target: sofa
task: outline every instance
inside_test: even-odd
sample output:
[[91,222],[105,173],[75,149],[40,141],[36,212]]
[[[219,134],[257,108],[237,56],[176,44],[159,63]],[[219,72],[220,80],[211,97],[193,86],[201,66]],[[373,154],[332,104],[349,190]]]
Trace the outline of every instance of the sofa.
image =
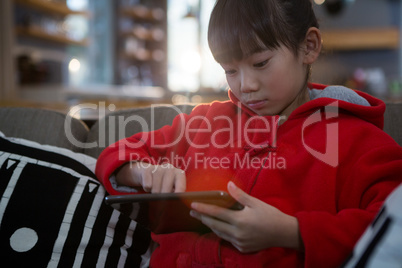
[[13,264],[13,267],[147,267],[151,251],[150,232],[138,225],[128,217],[113,209],[103,202],[106,193],[94,175],[96,159],[104,148],[116,140],[140,131],[156,129],[170,123],[177,114],[182,112],[189,113],[194,106],[188,105],[180,106],[160,106],[116,111],[94,122],[86,122],[56,111],[32,108],[10,107],[0,107],[0,193],[2,197],[0,203],[0,249],[5,263]]
[[[119,110],[108,113],[88,126],[84,121],[56,111],[35,108],[7,107],[0,107],[0,193],[2,197],[0,204],[0,249],[7,262],[16,267],[24,267],[28,266],[45,267],[147,267],[152,250],[149,231],[138,225],[125,215],[104,204],[103,199],[107,194],[93,175],[96,159],[104,148],[115,141],[141,131],[150,131],[171,123],[174,117],[181,112],[189,113],[194,105],[160,105],[150,107]],[[402,146],[402,103],[388,103],[385,118],[384,130]]]

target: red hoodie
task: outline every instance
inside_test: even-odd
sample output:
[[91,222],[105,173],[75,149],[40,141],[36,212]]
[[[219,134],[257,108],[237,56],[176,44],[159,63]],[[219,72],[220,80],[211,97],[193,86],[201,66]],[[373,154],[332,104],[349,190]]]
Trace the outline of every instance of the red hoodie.
[[[300,231],[305,247],[304,252],[283,248],[271,248],[250,254],[243,254],[213,233],[203,234],[184,232],[151,236],[159,245],[151,257],[151,267],[338,267],[352,250],[353,246],[375,215],[387,196],[402,180],[402,148],[388,135],[382,131],[385,106],[383,102],[362,92],[356,92],[368,101],[369,107],[329,98],[317,98],[298,107],[283,124],[278,124],[279,116],[258,116],[244,106],[230,93],[231,101],[199,105],[190,114],[177,116],[172,124],[150,133],[140,133],[114,144],[103,151],[97,162],[96,174],[110,194],[121,194],[112,187],[109,178],[118,167],[130,160],[139,160],[154,163],[169,162],[178,168],[185,170],[187,178],[187,191],[200,190],[226,190],[227,181],[232,180],[247,193],[298,219]],[[322,89],[326,86],[312,84],[315,89]]]

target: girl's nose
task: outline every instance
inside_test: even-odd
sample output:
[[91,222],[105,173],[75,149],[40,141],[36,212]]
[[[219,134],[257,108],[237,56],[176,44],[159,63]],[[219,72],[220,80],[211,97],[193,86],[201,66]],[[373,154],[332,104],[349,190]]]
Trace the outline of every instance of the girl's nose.
[[249,72],[244,71],[242,72],[241,73],[241,92],[246,93],[248,93],[253,92],[258,90],[258,80]]

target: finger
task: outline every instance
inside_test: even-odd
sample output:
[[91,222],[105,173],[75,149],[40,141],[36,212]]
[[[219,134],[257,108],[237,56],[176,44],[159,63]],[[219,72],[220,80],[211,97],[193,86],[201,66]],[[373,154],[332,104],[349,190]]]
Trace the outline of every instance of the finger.
[[162,188],[163,180],[166,174],[166,170],[163,168],[159,166],[153,166],[152,172],[152,193],[160,193]]
[[184,171],[182,170],[178,170],[177,172],[175,181],[174,186],[174,192],[178,193],[179,192],[185,192],[186,188],[186,176]]
[[236,242],[231,242],[234,247],[242,253],[251,253],[255,251],[255,249],[254,251],[251,247],[241,244],[240,244],[235,241]]
[[239,243],[233,235],[236,231],[236,227],[227,223],[211,218],[196,211],[192,210],[191,209],[190,214],[191,216],[199,220],[205,225],[209,227],[216,235],[225,240],[229,242],[240,251],[243,252],[244,248]]
[[197,202],[193,202],[190,207],[199,213],[212,217],[228,223],[234,224],[236,217],[233,213],[240,212],[238,211],[232,211],[232,210],[213,205]]
[[216,234],[220,237],[230,242],[232,242],[233,239],[230,234],[234,232],[234,227],[230,224],[228,223],[201,213],[197,212],[198,211],[190,210],[190,215],[199,220],[205,225],[209,227]]
[[220,232],[218,230],[214,229],[211,228],[212,231],[219,237],[233,244],[234,243],[233,241],[233,237],[230,235],[226,233]]
[[253,207],[257,199],[249,195],[243,191],[243,190],[236,186],[234,182],[230,181],[227,186],[229,194],[241,204],[248,207]]
[[162,183],[161,192],[164,193],[169,193],[173,191],[173,188],[175,180],[175,176],[174,172],[168,171],[163,175],[162,181],[163,180],[161,183]]
[[142,185],[145,192],[151,192],[153,183],[153,178],[151,174],[146,170],[144,170],[141,174],[141,185]]

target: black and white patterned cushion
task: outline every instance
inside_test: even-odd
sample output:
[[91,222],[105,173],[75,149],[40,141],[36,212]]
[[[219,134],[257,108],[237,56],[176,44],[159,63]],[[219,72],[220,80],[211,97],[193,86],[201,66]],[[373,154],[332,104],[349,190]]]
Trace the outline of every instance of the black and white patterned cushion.
[[0,250],[2,257],[2,263],[9,263],[16,267],[136,267],[147,266],[150,254],[148,250],[150,241],[149,232],[139,226],[133,221],[105,204],[103,200],[107,194],[101,184],[97,181],[93,171],[95,167],[96,159],[61,148],[45,145],[21,139],[7,138],[0,131]]

